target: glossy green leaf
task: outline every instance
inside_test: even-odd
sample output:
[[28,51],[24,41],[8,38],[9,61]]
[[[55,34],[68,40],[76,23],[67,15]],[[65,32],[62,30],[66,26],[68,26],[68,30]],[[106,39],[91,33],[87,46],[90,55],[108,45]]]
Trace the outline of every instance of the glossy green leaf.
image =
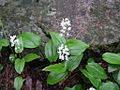
[[68,74],[68,72],[59,73],[57,72],[52,72],[48,75],[47,80],[47,84],[52,85],[56,84],[63,80]]
[[6,39],[0,39],[0,49],[1,51],[2,47],[7,47],[9,45],[9,41]]
[[102,79],[106,79],[107,77],[107,75],[105,71],[99,64],[92,62],[93,63],[88,63],[88,65],[86,65],[86,67],[89,73],[95,77],[95,78]]
[[75,70],[79,65],[82,59],[83,55],[82,53],[81,55],[75,56],[71,56],[70,55],[69,60],[65,61],[65,65],[68,70],[71,71]]
[[15,69],[17,73],[21,74],[24,68],[25,64],[25,60],[23,59],[19,59],[19,58],[15,60]]
[[117,77],[117,81],[120,85],[120,72],[119,70]]
[[85,51],[85,50],[90,46],[80,40],[72,39],[68,39],[70,40],[67,40],[66,44],[68,47],[70,51],[70,54],[73,55],[79,55]]
[[23,85],[24,79],[23,78],[19,76],[20,77],[16,77],[14,81],[14,86],[15,90],[21,90],[21,89]]
[[40,44],[41,38],[37,35],[31,32],[25,32],[20,35],[18,36],[22,37],[23,41],[23,44],[25,48],[35,48],[39,46]]
[[6,39],[2,39],[1,38],[0,43],[2,43],[2,46],[7,47],[9,45],[9,41]]
[[36,59],[40,57],[39,55],[38,57],[38,55],[34,53],[29,53],[31,54],[27,54],[24,58],[25,62],[29,62]]
[[65,38],[61,36],[57,33],[53,32],[50,33],[52,39],[53,45],[54,43],[56,47],[60,46],[61,44],[65,44],[66,42]]
[[90,81],[93,85],[94,87],[99,88],[99,87],[101,84],[101,80],[99,79],[97,79],[86,70],[81,69],[81,71]]
[[81,85],[79,84],[77,84],[71,88],[69,87],[65,87],[64,90],[83,90]]
[[116,82],[120,85],[120,80],[119,79],[120,75],[119,71],[117,72],[112,72],[112,76]]
[[61,72],[65,72],[66,70],[64,66],[65,65],[61,63],[57,63],[59,64],[50,65],[44,68],[43,71],[58,72],[58,73]]
[[113,72],[120,69],[120,65],[109,64],[108,67],[108,72]]
[[102,56],[103,60],[111,64],[119,64],[120,66],[120,54],[111,53],[107,52],[108,53],[104,53]]
[[21,53],[24,49],[22,37],[20,37],[16,39],[17,41],[17,43],[15,45],[15,52],[17,53]]
[[13,63],[14,63],[17,56],[16,54],[11,54],[9,57],[10,62]]
[[57,49],[54,44],[53,44],[51,40],[49,40],[45,46],[45,55],[47,59],[51,62],[55,62],[57,59],[58,58]]
[[104,83],[100,86],[99,90],[119,90],[119,89],[118,85],[112,82],[106,82],[108,83]]

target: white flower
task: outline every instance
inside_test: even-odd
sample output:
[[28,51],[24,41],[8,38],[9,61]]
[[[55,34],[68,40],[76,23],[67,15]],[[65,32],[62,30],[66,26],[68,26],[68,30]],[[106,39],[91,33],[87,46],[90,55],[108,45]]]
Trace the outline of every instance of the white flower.
[[12,35],[14,36],[10,36],[10,40],[11,46],[12,48],[15,44],[16,35]]
[[97,90],[95,88],[91,87],[88,89],[86,90]]
[[59,46],[58,49],[59,59],[64,60],[68,60],[68,56],[70,55],[69,52],[69,50],[66,45],[61,44],[60,48]]
[[69,19],[67,18],[63,18],[60,24],[61,28],[60,33],[61,36],[70,36],[69,32],[67,32],[71,30],[71,23]]

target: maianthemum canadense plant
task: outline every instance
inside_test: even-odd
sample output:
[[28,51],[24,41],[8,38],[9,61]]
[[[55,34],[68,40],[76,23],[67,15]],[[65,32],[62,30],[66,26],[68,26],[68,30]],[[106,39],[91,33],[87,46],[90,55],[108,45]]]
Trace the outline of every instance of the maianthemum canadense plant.
[[[47,83],[51,85],[53,85],[63,80],[69,73],[70,72],[74,71],[77,68],[81,61],[83,56],[84,51],[90,46],[80,40],[74,39],[66,39],[58,34],[59,33],[52,32],[50,33],[51,39],[46,43],[45,50],[45,55],[46,57],[51,63],[52,64],[48,66],[43,69],[43,71],[48,71],[50,72],[47,79]],[[62,61],[61,63],[53,64],[52,63],[58,61],[56,60],[60,60]]]
[[[35,59],[39,58],[39,55],[38,55],[34,53],[29,53],[26,55],[22,57],[22,55],[21,55],[24,50],[24,48],[30,48],[28,49],[37,48],[40,44],[41,38],[35,34],[31,32],[23,32],[23,33],[17,36],[16,35],[10,36],[10,41],[9,43],[8,39],[1,39],[0,42],[0,49],[1,51],[2,47],[5,47],[10,46],[12,53],[9,57],[9,59],[11,62],[12,63],[15,65],[15,69],[18,74],[21,74],[23,72],[25,65],[25,63],[29,62]],[[24,80],[21,76],[19,76],[15,78],[14,82],[14,86],[16,90],[20,90],[23,84]]]

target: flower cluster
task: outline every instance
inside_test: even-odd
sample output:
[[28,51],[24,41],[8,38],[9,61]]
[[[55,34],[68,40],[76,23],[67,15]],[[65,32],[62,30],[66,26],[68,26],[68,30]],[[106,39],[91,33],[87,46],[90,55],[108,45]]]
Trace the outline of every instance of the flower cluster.
[[15,45],[19,45],[20,43],[18,39],[16,39],[16,35],[12,35],[14,36],[10,36],[10,39],[11,47],[14,47]]
[[69,52],[69,50],[66,45],[61,44],[61,45],[58,49],[59,59],[64,60],[68,60],[68,56],[70,55]]
[[66,35],[64,36],[69,36],[70,35],[69,32],[71,29],[71,23],[69,19],[67,18],[66,18],[62,20],[60,25],[62,28],[60,31],[60,35],[62,36]]
[[95,88],[91,87],[88,89],[86,90],[97,90]]

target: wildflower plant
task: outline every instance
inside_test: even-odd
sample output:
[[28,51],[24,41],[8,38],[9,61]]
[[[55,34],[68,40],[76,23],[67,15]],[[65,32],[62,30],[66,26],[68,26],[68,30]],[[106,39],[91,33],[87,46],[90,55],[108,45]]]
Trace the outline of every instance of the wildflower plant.
[[[74,39],[67,39],[67,40],[62,36],[58,33],[52,32],[50,32],[51,39],[46,43],[45,50],[45,55],[47,59],[51,62],[51,65],[48,66],[43,69],[43,71],[48,71],[51,73],[48,75],[47,82],[48,84],[52,85],[57,83],[64,79],[68,74],[70,72],[74,71],[79,65],[82,59],[84,51],[90,46],[80,40]],[[63,61],[60,63],[52,64],[53,62],[57,62],[55,61]]]
[[[15,69],[18,74],[21,74],[23,72],[25,65],[25,63],[29,62],[38,58],[40,58],[38,57],[40,56],[35,53],[29,53],[26,55],[22,57],[22,52],[23,52],[25,48],[31,48],[29,49],[34,48],[35,48],[39,46],[40,45],[40,41],[41,41],[40,37],[35,34],[31,32],[23,32],[23,33],[17,36],[16,35],[10,36],[10,47],[13,47],[10,49],[14,49],[12,50],[13,52],[9,57],[10,61],[15,65]],[[16,90],[20,90],[23,84],[24,80],[21,76],[19,76],[15,78],[14,82],[14,86]]]

